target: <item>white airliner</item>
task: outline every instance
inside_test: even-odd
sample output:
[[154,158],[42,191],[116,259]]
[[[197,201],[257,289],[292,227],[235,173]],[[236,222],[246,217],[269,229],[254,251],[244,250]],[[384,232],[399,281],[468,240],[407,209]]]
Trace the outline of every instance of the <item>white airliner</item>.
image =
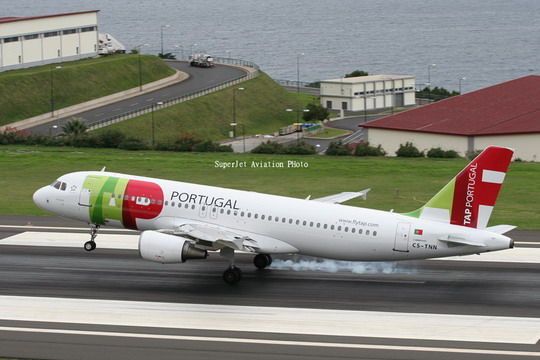
[[182,263],[189,259],[205,259],[210,251],[217,251],[231,263],[222,276],[226,283],[235,284],[242,278],[242,272],[235,265],[235,251],[255,253],[254,263],[257,268],[265,268],[272,263],[271,254],[298,254],[349,261],[389,261],[432,258],[473,254],[512,248],[513,240],[503,234],[516,227],[508,225],[486,227],[513,154],[511,149],[493,146],[486,149],[428,202],[418,210],[405,214],[341,205],[340,203],[360,196],[365,197],[369,189],[358,192],[347,192],[316,199],[300,199],[172,181],[100,171],[77,172],[63,175],[51,184],[36,191],[32,199],[42,209],[54,214],[88,223],[91,228],[91,239],[83,245],[88,252],[96,248],[94,240],[101,225],[140,230],[139,247],[140,256],[144,259],[160,263]]

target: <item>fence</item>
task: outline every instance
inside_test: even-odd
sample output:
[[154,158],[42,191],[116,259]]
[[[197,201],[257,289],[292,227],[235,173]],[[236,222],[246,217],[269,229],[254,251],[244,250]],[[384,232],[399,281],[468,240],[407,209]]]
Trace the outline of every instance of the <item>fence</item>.
[[190,93],[164,100],[159,105],[155,103],[104,119],[88,124],[88,129],[93,130],[136,117],[186,101],[229,87],[238,83],[252,79],[259,75],[259,66],[252,62],[240,59],[224,58],[217,57],[219,58],[214,58],[214,62],[222,64],[251,68],[254,71],[249,71],[244,75],[238,77],[212,86],[207,88],[201,89]]

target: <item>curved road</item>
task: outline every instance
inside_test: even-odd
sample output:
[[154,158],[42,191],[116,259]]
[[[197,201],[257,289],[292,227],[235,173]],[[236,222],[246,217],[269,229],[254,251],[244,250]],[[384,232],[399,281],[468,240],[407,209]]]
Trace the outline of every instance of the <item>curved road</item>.
[[[130,111],[155,103],[179,96],[185,95],[195,91],[210,87],[246,74],[245,70],[236,67],[223,65],[217,65],[212,68],[203,68],[191,67],[188,63],[184,62],[169,61],[168,64],[172,67],[176,69],[189,74],[190,76],[187,80],[138,96],[116,102],[91,110],[72,115],[68,117],[53,120],[48,123],[40,125],[27,129],[28,132],[38,134],[47,134],[58,135],[61,131],[61,126],[70,119],[74,117],[80,117],[91,123]],[[57,129],[52,128],[53,125],[58,125]]]
[[[141,260],[136,250],[99,249],[100,236],[97,250],[89,254],[80,248],[0,245],[0,306],[9,308],[11,296],[28,297],[38,302],[39,317],[55,311],[55,303],[66,308],[45,322],[0,318],[0,356],[69,359],[121,358],[132,359],[158,358],[237,359],[300,359],[304,358],[405,359],[461,358],[474,359],[531,359],[540,357],[540,271],[537,263],[464,261],[414,261],[397,263],[388,271],[368,271],[357,273],[342,270],[335,273],[270,269],[257,272],[251,263],[252,256],[240,255],[237,263],[244,271],[244,278],[238,286],[226,286],[220,277],[227,263],[219,256],[212,256],[207,260],[175,265],[160,265]],[[454,316],[464,322],[469,315],[490,317],[475,324],[479,338],[484,335],[480,328],[500,319],[511,321],[519,319],[521,326],[533,326],[516,338],[510,332],[501,335],[501,341],[479,340],[475,337],[465,341],[453,339],[460,336],[452,331],[428,331],[420,327],[410,329],[408,335],[401,338],[374,336],[358,337],[316,334],[315,327],[324,320],[324,311],[343,311],[366,312],[370,314],[390,314],[389,322],[411,313],[418,317],[442,314],[441,323],[428,326],[453,326]],[[287,320],[283,320],[283,331],[248,331],[241,321],[234,330],[222,328],[221,319],[228,316],[246,316],[245,322],[264,317],[268,323],[281,318],[287,308],[297,309],[299,316],[306,311],[315,311],[313,328],[301,333],[286,330]],[[86,233],[86,229],[72,229],[80,223],[53,217],[32,217],[0,216],[0,241],[23,231],[52,231],[71,234]],[[109,326],[74,321],[62,322],[62,316],[98,318],[104,308],[119,305],[108,300],[131,301],[109,315],[115,319]],[[518,242],[517,247],[540,248],[539,232],[516,231],[512,235]],[[178,313],[184,314],[180,322],[189,320],[191,314],[205,319],[210,328],[167,325]],[[84,299],[95,306],[71,315],[69,299]],[[132,308],[137,319],[135,325],[124,322]],[[339,331],[342,324],[337,319],[327,334]],[[162,318],[147,316],[158,305]],[[393,323],[382,322],[373,329],[393,328]],[[30,222],[35,228],[17,227]],[[113,231],[103,229],[101,237]],[[185,310],[186,304],[200,304]],[[169,306],[181,306],[171,311]]]

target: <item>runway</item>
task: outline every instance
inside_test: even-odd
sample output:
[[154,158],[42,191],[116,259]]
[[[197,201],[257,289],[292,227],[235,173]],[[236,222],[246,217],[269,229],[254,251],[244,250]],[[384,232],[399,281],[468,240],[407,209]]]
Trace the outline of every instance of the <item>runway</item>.
[[[376,359],[499,359],[540,357],[540,312],[539,241],[537,232],[515,232],[517,254],[477,260],[435,260],[393,263],[383,268],[368,264],[361,272],[351,272],[345,266],[333,272],[280,270],[276,268],[258,272],[251,263],[252,255],[240,255],[238,262],[244,273],[243,281],[235,286],[225,285],[220,276],[228,263],[214,253],[209,259],[174,265],[161,265],[141,260],[134,246],[137,236],[135,232],[103,230],[97,238],[99,248],[89,253],[81,249],[87,231],[77,223],[53,217],[0,217],[0,356],[24,358],[85,359],[109,358],[122,359],[168,358],[273,359],[337,358]],[[283,261],[304,259],[282,256]]]

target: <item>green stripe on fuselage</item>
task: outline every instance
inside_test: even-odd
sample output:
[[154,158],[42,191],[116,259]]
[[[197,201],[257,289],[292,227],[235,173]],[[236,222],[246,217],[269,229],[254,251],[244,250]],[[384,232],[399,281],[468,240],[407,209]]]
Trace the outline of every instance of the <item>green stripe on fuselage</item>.
[[116,220],[122,222],[122,211],[123,197],[127,186],[128,180],[115,177],[101,176],[87,176],[83,188],[91,190],[90,204],[92,205],[89,209],[89,215],[92,223],[104,225],[107,222],[104,220]]

